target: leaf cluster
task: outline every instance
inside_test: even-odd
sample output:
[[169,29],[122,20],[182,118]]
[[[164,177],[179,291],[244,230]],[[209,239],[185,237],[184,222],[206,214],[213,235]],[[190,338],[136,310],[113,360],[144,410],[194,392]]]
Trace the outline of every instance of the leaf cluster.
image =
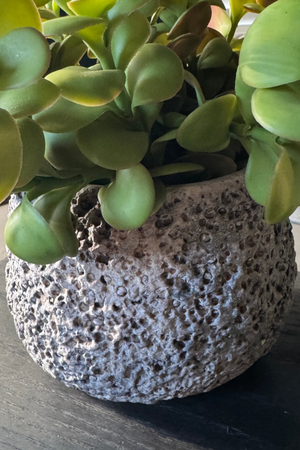
[[[273,179],[290,178],[300,160],[287,166],[293,155],[296,160],[298,135],[290,119],[289,126],[279,125],[275,107],[267,115],[265,95],[272,102],[293,103],[292,117],[297,108],[298,77],[293,50],[266,69],[262,63],[277,49],[277,40],[255,51],[263,38],[258,32],[252,31],[243,43],[233,37],[240,19],[248,10],[260,14],[264,29],[272,34],[268,17],[276,12],[277,3],[261,0],[251,4],[241,0],[231,0],[230,11],[226,11],[221,0],[9,0],[0,1],[0,202],[13,192],[26,191],[24,199],[8,220],[5,233],[6,242],[11,251],[19,257],[35,264],[46,264],[77,253],[77,245],[70,214],[70,203],[76,192],[89,184],[98,185],[102,214],[107,223],[118,229],[129,230],[141,226],[163,203],[169,186],[200,181],[228,174],[245,165],[246,150],[250,155],[247,171],[247,183],[251,196],[275,211],[278,203],[278,186]],[[267,207],[267,220],[281,220],[291,210],[280,204],[280,217],[272,215]],[[275,77],[277,72],[280,83],[269,85],[254,80],[269,76],[267,70]],[[266,177],[257,183],[261,169],[267,171]],[[293,192],[296,186],[288,184],[284,192]],[[286,0],[287,10],[292,10],[293,0]],[[300,199],[292,199],[293,208],[299,205]],[[289,71],[282,71],[282,65],[288,65]],[[268,137],[266,145],[261,135]]]

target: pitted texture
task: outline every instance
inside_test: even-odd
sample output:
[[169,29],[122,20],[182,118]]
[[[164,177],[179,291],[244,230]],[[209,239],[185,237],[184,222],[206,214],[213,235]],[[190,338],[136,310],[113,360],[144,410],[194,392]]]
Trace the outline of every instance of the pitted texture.
[[242,373],[260,357],[268,352],[277,337],[291,303],[291,293],[296,274],[295,256],[291,226],[288,221],[278,225],[267,225],[263,219],[263,209],[249,198],[244,183],[244,173],[238,173],[228,177],[196,185],[183,186],[170,192],[162,209],[142,227],[133,231],[117,231],[104,223],[96,198],[97,191],[91,189],[81,192],[74,201],[72,207],[80,248],[77,258],[66,258],[55,264],[47,266],[36,266],[26,263],[11,255],[7,267],[7,282],[8,302],[19,335],[32,358],[54,377],[95,397],[107,400],[152,403],[160,400],[206,392]]

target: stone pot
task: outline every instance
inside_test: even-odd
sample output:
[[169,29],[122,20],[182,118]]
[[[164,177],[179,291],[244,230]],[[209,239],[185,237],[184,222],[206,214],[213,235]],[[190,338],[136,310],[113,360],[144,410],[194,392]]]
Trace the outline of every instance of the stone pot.
[[289,220],[277,225],[267,225],[263,219],[263,208],[250,199],[245,187],[243,171],[226,177],[199,184],[181,186],[170,191],[164,206],[141,227],[133,231],[116,231],[103,221],[96,196],[97,190],[90,188],[80,193],[73,202],[72,210],[80,246],[77,258],[66,258],[52,265],[36,266],[26,263],[10,254],[7,269],[7,284],[8,302],[19,336],[33,359],[46,371],[66,384],[101,399],[149,403],[208,391],[242,373],[259,358],[267,353],[277,338],[291,304],[292,290],[296,274],[294,244]]

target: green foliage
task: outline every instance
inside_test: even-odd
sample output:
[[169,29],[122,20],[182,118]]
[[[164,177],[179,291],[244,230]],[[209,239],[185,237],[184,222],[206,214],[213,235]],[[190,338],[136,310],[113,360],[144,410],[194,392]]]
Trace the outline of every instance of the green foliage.
[[18,89],[12,89],[4,91],[0,91],[0,107],[6,110],[15,118],[30,116],[49,108],[51,106],[58,100],[60,93],[59,89],[53,84],[42,78],[37,83]]
[[[104,219],[115,228],[129,230],[140,226],[159,209],[165,200],[168,187],[177,184],[197,182],[229,174],[246,165],[247,156],[246,183],[251,196],[266,208],[266,221],[272,223],[285,219],[300,203],[300,137],[297,117],[300,103],[299,38],[300,7],[296,1],[259,0],[255,2],[231,0],[231,12],[227,13],[221,0],[57,0],[50,2],[42,0],[0,0],[0,201],[13,192],[25,191],[27,195],[8,220],[5,236],[8,247],[19,257],[35,264],[48,264],[66,256],[76,256],[77,245],[70,214],[70,202],[77,191],[90,184],[100,185],[99,198]],[[238,22],[247,11],[256,12],[258,17],[245,39],[233,39]]]
[[25,87],[38,81],[45,73],[49,65],[50,59],[50,51],[46,40],[41,33],[33,28],[19,28],[11,31],[6,35],[0,38],[0,91]]
[[148,135],[145,131],[136,131],[130,128],[130,123],[112,113],[108,112],[103,115],[100,119],[83,128],[78,131],[78,145],[84,155],[96,164],[107,169],[117,170],[126,169],[139,163],[145,155],[148,149],[149,140]]
[[106,187],[102,187],[99,193],[99,198],[101,206],[101,210],[104,218],[108,224],[118,229],[129,230],[141,226],[147,219],[153,210],[155,203],[155,190],[153,181],[151,175],[143,165],[139,164],[130,168],[123,170],[116,171],[116,176],[114,181]]
[[0,155],[0,177],[1,181],[0,188],[0,202],[2,202],[11,192],[15,186],[19,178],[22,166],[22,158],[23,148],[20,132],[17,123],[13,118],[6,110],[0,109],[0,146],[1,150]]

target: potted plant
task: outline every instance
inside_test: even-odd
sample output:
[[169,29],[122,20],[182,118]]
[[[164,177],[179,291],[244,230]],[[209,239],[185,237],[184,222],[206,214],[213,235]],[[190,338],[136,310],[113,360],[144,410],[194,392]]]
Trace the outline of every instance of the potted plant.
[[[12,193],[26,193],[11,200],[12,210],[5,231],[6,243],[11,252],[7,270],[8,300],[20,336],[32,357],[55,377],[94,396],[111,400],[151,402],[208,390],[242,372],[270,348],[277,336],[289,304],[296,271],[290,225],[285,220],[300,203],[298,184],[299,163],[298,92],[299,77],[297,20],[300,8],[294,0],[279,2],[259,0],[255,3],[231,0],[231,11],[227,13],[221,0],[70,0],[13,0],[0,3],[0,83],[1,201]],[[233,37],[239,22],[247,10],[260,14],[244,40]]]

